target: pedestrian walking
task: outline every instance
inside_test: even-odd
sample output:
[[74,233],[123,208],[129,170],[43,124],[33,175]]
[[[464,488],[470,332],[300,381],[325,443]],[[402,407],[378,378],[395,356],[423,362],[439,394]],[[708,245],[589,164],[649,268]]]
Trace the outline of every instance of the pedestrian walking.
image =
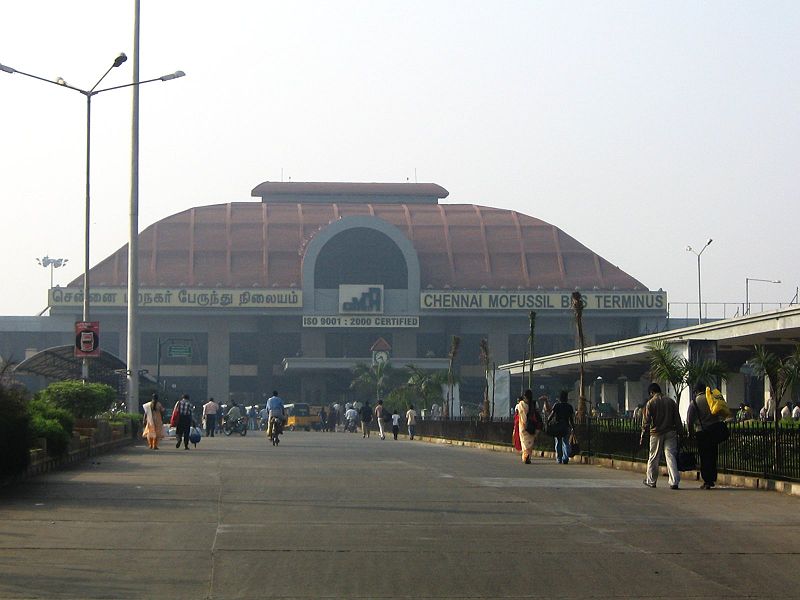
[[152,396],[151,401],[143,405],[144,415],[142,436],[148,440],[148,447],[154,450],[158,450],[158,441],[164,437],[163,430],[163,416],[164,408],[159,401],[158,395],[155,392]]
[[548,419],[548,433],[554,437],[556,459],[559,464],[568,464],[570,451],[569,436],[572,429],[574,429],[574,409],[568,401],[568,390],[562,390],[559,397],[559,401],[554,404],[550,415]]
[[718,416],[711,413],[706,396],[704,383],[697,383],[694,389],[695,396],[689,406],[687,414],[687,425],[690,437],[696,437],[700,464],[701,476],[703,480],[702,489],[712,489],[715,485],[717,478],[717,467],[718,445],[727,439],[729,434],[726,423]]
[[409,437],[412,441],[414,439],[416,424],[416,420],[417,414],[414,409],[414,405],[412,404],[406,414],[406,418],[408,430]]
[[401,418],[397,411],[398,410],[394,410],[391,417],[392,419],[392,429],[394,441],[398,439],[400,419]]
[[189,437],[192,425],[192,416],[193,408],[188,394],[184,394],[177,405],[178,419],[176,430],[176,437],[177,439],[176,448],[179,448],[182,441],[186,450],[189,450]]
[[536,432],[540,427],[541,419],[537,413],[536,407],[532,400],[524,394],[518,398],[518,402],[515,409],[517,417],[515,421],[519,437],[522,461],[526,464],[530,464],[531,455],[534,447]]
[[215,437],[217,415],[219,411],[219,405],[215,402],[213,397],[211,397],[208,402],[203,405],[203,418],[205,422],[205,427],[206,437]]
[[678,439],[683,429],[682,423],[677,405],[673,399],[662,395],[662,391],[658,383],[651,383],[647,390],[650,397],[643,410],[640,447],[644,445],[645,439],[649,438],[649,453],[646,476],[643,482],[648,487],[655,488],[657,483],[660,459],[664,455],[668,471],[670,489],[679,490],[680,476],[677,463]]
[[320,409],[318,414],[319,420],[319,430],[323,432],[327,430],[327,420],[328,416],[323,405]]
[[248,428],[251,430],[257,430],[258,405],[253,405],[247,410],[248,424]]
[[384,423],[384,419],[386,415],[385,409],[383,405],[383,400],[378,400],[377,404],[375,408],[374,412],[378,425],[379,431],[379,435],[381,440],[385,440]]
[[362,437],[366,438],[370,436],[370,425],[372,420],[373,412],[368,400],[364,405],[359,409],[360,415],[361,426],[362,432]]

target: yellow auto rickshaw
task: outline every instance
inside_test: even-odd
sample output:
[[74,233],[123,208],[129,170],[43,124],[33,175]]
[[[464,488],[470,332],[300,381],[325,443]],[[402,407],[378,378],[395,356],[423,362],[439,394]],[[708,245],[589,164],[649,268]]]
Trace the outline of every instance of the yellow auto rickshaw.
[[308,431],[317,423],[319,419],[318,415],[311,415],[309,404],[303,403],[294,403],[284,405],[286,416],[286,422],[285,427],[290,430],[303,429]]

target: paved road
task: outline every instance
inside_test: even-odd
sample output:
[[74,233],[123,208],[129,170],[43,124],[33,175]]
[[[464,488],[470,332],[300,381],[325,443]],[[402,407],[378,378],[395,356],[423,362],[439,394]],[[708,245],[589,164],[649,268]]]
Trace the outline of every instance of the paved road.
[[290,432],[275,449],[260,436],[205,439],[189,452],[166,444],[156,453],[139,446],[0,491],[0,598],[232,598],[800,598],[800,500],[775,493],[735,489],[699,490],[694,482],[679,491],[645,488],[636,474],[574,464],[561,466],[543,460],[527,467],[510,454],[406,441],[363,440],[359,434]]

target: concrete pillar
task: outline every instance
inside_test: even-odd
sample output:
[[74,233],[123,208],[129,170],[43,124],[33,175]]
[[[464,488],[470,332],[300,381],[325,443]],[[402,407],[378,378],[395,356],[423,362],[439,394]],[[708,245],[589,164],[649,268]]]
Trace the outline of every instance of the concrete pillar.
[[641,381],[627,380],[624,385],[625,397],[625,411],[634,411],[637,405],[643,401],[644,387]]
[[723,381],[721,390],[731,410],[735,412],[741,403],[745,402],[745,376],[741,373],[731,373],[727,380]]
[[600,395],[600,400],[602,403],[609,404],[615,411],[619,411],[618,400],[618,385],[616,382],[610,383],[603,382],[601,386]]
[[[208,320],[208,357],[207,380],[207,396],[214,397],[219,403],[228,403],[230,395],[230,332],[227,319],[221,318]],[[206,399],[195,399],[196,403]]]

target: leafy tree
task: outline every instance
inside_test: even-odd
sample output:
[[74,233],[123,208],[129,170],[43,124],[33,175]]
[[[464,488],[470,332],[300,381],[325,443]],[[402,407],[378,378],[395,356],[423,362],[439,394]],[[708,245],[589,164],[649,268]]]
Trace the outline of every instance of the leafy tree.
[[53,383],[37,394],[37,398],[65,409],[77,418],[91,418],[110,409],[114,402],[116,394],[114,388],[105,384],[93,383],[86,383],[76,380],[70,380]]

